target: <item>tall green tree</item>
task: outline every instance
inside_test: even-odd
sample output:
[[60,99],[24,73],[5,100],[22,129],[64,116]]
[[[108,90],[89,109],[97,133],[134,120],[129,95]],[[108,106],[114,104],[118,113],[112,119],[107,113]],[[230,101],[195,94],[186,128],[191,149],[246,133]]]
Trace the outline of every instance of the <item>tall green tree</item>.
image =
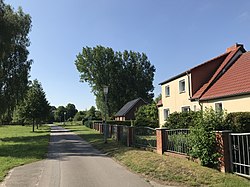
[[75,115],[73,120],[76,121],[83,121],[81,120],[85,119],[86,113],[88,112],[84,111],[78,111]]
[[135,115],[135,126],[145,126],[154,128],[159,127],[158,114],[158,109],[155,102],[153,102],[150,104],[141,106],[138,110]]
[[66,118],[67,116],[66,120],[70,119],[69,118],[73,119],[75,115],[78,111],[75,106],[74,104],[68,103],[66,107],[67,114]]
[[127,102],[134,99],[139,97],[143,98],[146,102],[151,102],[153,97],[153,83],[155,68],[150,62],[145,54],[131,51],[116,52],[111,48],[106,48],[102,46],[97,46],[93,48],[87,47],[83,48],[81,53],[78,54],[75,63],[76,66],[81,75],[80,81],[88,83],[91,87],[93,92],[96,97],[96,102],[97,108],[101,110],[102,113],[104,113],[105,106],[103,90],[103,86],[105,85],[109,87],[108,98],[108,112],[109,116],[114,114]]
[[12,9],[10,5],[6,5],[2,0],[0,0],[0,107],[0,119],[3,123],[4,118],[7,118],[8,121],[17,103],[21,101],[23,98],[27,89],[29,73],[32,61],[33,60],[28,60],[28,56],[29,52],[27,48],[30,44],[29,40],[28,35],[31,29],[31,19],[30,15],[24,13],[20,7],[16,12]]
[[32,120],[33,124],[33,132],[35,124],[37,124],[37,125],[43,121],[49,120],[48,119],[50,115],[51,108],[46,98],[46,95],[44,91],[43,90],[41,83],[38,82],[38,80],[34,80],[30,87],[29,88],[22,103],[19,104],[18,111],[20,112],[19,116],[20,116],[24,119],[28,120]]
[[55,110],[54,115],[55,121],[59,122],[63,122],[64,120],[64,114],[66,119],[66,113],[67,111],[65,107],[64,106],[60,106]]

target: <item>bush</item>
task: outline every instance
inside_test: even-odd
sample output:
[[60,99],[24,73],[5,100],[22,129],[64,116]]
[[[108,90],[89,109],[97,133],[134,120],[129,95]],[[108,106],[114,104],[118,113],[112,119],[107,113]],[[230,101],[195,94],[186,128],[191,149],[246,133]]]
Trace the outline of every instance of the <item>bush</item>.
[[229,130],[232,130],[234,132],[250,132],[250,112],[236,112],[234,113],[229,113],[226,118],[226,122],[225,122],[227,125]]
[[222,130],[226,127],[225,124],[225,117],[226,115],[224,111],[218,112],[215,111],[211,108],[206,108],[202,115],[196,119],[195,124],[195,126],[191,128],[191,131],[189,135],[190,147],[189,155],[193,157],[194,158],[199,158],[203,166],[213,167],[217,167],[218,163],[218,159],[220,155],[217,151],[217,145],[215,133],[215,130]]
[[178,113],[178,112],[171,113],[167,119],[166,124],[165,122],[164,127],[168,128],[169,129],[184,129],[195,126],[195,121],[200,117],[201,113],[200,111],[196,112],[191,111],[189,112],[182,112]]
[[82,121],[85,126],[89,128],[91,127],[92,121],[90,120],[84,120],[86,121]]
[[151,104],[141,106],[135,114],[135,121],[134,125],[137,126],[143,126],[155,128],[159,127],[158,116],[158,109],[155,102]]

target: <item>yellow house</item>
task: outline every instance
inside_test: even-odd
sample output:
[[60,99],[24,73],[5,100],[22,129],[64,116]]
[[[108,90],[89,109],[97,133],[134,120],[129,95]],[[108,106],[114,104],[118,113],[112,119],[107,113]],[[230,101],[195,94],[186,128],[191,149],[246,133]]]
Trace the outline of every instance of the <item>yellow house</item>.
[[242,44],[236,44],[226,49],[225,53],[214,58],[189,70],[167,80],[161,83],[160,83],[162,91],[162,100],[159,106],[158,104],[159,116],[159,122],[161,127],[164,124],[170,113],[188,111],[192,110],[193,111],[201,110],[206,107],[211,107],[217,110],[225,109],[229,112],[250,111],[250,52],[246,52]]

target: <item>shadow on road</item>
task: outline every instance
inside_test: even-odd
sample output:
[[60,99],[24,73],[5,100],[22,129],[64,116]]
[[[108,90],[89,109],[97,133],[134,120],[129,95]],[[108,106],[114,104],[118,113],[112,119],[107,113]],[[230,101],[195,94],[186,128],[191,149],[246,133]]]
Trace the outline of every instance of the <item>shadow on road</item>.
[[72,132],[68,130],[61,127],[52,127],[48,153],[48,159],[60,159],[62,162],[65,158],[67,161],[66,157],[71,156],[95,156],[102,157],[107,155],[105,154],[104,154],[94,148],[87,142],[83,140],[83,139]]

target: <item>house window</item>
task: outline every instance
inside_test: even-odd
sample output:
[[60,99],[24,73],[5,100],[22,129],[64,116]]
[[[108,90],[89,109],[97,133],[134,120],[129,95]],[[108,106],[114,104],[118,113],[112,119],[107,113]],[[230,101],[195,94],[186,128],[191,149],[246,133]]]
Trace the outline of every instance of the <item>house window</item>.
[[166,121],[169,116],[170,112],[169,109],[164,109],[164,121]]
[[222,103],[215,103],[215,111],[217,112],[221,112],[222,110]]
[[189,112],[190,111],[190,107],[188,106],[183,107],[181,108],[182,112]]
[[165,94],[166,98],[168,96],[170,96],[170,88],[171,87],[167,86],[165,88]]
[[181,93],[185,92],[185,80],[181,80],[180,82],[179,80],[179,92]]

